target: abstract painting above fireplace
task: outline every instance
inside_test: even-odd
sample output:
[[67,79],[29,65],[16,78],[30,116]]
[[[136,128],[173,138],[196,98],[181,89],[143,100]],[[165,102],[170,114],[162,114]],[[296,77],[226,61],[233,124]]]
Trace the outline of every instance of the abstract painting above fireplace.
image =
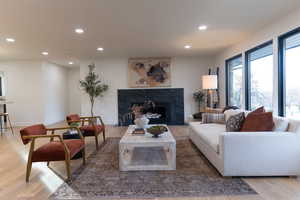
[[149,119],[151,124],[157,124],[180,125],[184,124],[184,88],[170,88],[168,89],[118,89],[118,113],[119,125],[127,126],[134,123],[131,119],[124,119],[124,115],[130,112],[130,108],[135,104],[143,104],[144,101],[150,100],[154,102],[156,106],[152,112],[161,116],[158,118]]

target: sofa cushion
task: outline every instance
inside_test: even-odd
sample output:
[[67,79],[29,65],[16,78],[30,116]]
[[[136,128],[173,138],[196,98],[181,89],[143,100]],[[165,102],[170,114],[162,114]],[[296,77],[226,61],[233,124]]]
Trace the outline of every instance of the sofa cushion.
[[273,117],[272,112],[265,112],[263,113],[250,113],[246,118],[241,129],[241,132],[251,132],[268,131],[272,131],[274,126]]
[[283,117],[275,116],[273,116],[273,118],[274,126],[273,131],[278,132],[283,132],[287,131],[289,123],[288,119]]
[[222,113],[203,113],[202,116],[202,123],[216,123],[225,124],[225,115]]
[[245,115],[244,112],[242,112],[236,115],[231,116],[227,121],[226,124],[226,131],[229,132],[237,132],[241,130],[239,129],[241,129],[245,119]]
[[212,147],[216,153],[219,153],[219,136],[223,133],[225,132],[225,125],[223,124],[208,124],[194,123],[190,123],[190,127],[194,130],[193,131],[197,133],[205,143]]

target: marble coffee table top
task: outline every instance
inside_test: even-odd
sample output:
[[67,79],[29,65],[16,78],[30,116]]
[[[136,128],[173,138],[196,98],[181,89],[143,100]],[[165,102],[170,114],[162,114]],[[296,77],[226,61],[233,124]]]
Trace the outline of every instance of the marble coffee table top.
[[[131,133],[135,130],[135,125],[130,125],[127,130],[125,134],[122,138],[120,142],[120,144],[125,143],[123,144],[134,143],[142,143],[146,144],[155,143],[155,144],[160,143],[176,143],[176,142],[170,130],[167,126],[168,125],[160,124],[158,125],[166,126],[168,129],[168,131],[162,134],[157,138],[153,138],[152,135],[152,134],[146,132],[144,135],[135,135]],[[155,126],[154,123],[153,125],[149,125],[149,127],[154,126]]]

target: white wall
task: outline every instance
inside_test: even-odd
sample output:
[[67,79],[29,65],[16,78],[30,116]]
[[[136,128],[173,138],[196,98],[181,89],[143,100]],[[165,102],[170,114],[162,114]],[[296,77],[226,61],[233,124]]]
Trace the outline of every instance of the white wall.
[[68,112],[69,114],[76,113],[80,114],[81,112],[81,90],[79,86],[80,74],[80,69],[79,67],[77,68],[72,68],[68,69],[68,102],[69,108]]
[[44,99],[44,124],[53,124],[64,120],[67,114],[69,109],[68,102],[68,77],[67,75],[68,71],[66,68],[50,63],[44,62],[42,65],[43,89]]
[[39,61],[0,61],[0,71],[5,75],[4,83],[6,99],[13,102],[12,104],[7,104],[7,112],[10,114],[11,120],[14,126],[26,126],[39,123],[43,123],[47,125],[64,120],[68,110],[67,76],[67,70],[63,67],[48,63]]
[[[128,89],[127,69],[128,63],[128,58],[111,58],[109,59],[98,60],[95,62],[96,66],[96,70],[101,76],[104,82],[109,85],[109,89],[103,98],[98,99],[95,105],[95,113],[102,115],[106,124],[118,124],[118,118],[117,89]],[[185,58],[172,58],[171,74],[172,88],[184,88],[185,114],[186,121],[190,115],[198,111],[191,94],[201,88],[201,76],[208,73],[208,68],[212,66],[212,60],[206,57],[204,58],[187,57]],[[83,115],[90,115],[90,104],[87,95],[83,94],[81,100],[81,110]],[[89,61],[83,61],[80,66],[80,76],[82,80],[88,71],[88,64],[92,63]]]
[[254,36],[247,40],[236,45],[226,50],[220,54],[215,58],[215,66],[220,66],[220,89],[221,105],[224,106],[225,104],[225,64],[225,60],[241,53],[243,53],[243,63],[245,60],[245,56],[244,52],[261,44],[273,39],[274,75],[274,81],[273,108],[273,112],[276,113],[278,112],[278,52],[278,36],[290,31],[300,26],[300,8],[298,11],[294,12],[283,18],[276,20],[272,24],[268,25],[262,30],[253,35]]
[[0,62],[0,71],[4,72],[5,79],[5,83],[6,97],[8,101],[13,101],[13,104],[7,104],[7,110],[9,113],[12,121],[14,125],[21,126],[36,123],[42,123],[44,118],[43,89],[41,71],[41,62],[27,61],[15,61],[11,62]]

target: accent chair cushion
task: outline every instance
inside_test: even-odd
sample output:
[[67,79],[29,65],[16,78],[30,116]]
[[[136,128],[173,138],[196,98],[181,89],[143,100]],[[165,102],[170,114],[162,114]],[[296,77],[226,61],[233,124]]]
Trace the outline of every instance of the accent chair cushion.
[[80,127],[81,133],[82,131],[83,136],[95,136],[97,134],[101,133],[103,131],[104,127],[101,125],[94,125],[96,126],[90,125],[87,125]]
[[241,129],[241,132],[253,132],[268,131],[272,131],[274,126],[273,117],[272,112],[264,112],[262,113],[250,113],[246,118]]
[[241,113],[234,115],[229,118],[226,123],[226,131],[229,132],[237,132],[241,130],[243,124],[245,119],[245,115],[244,112],[241,112]]
[[23,136],[27,136],[42,135],[46,135],[47,131],[46,132],[46,127],[42,124],[39,124],[35,125],[29,126],[20,130],[21,137],[23,144],[27,144],[32,140],[28,139],[24,139]]
[[[54,161],[61,161],[65,160],[65,154],[64,147],[62,143],[57,141],[53,141],[46,144],[40,147],[33,152],[32,157],[32,161],[35,162]],[[84,148],[84,141],[80,139],[72,139],[68,140],[64,140],[64,141],[70,152],[70,156],[71,158],[83,148]]]
[[67,121],[69,125],[73,122],[71,121],[80,121],[80,116],[77,114],[70,114],[72,115],[68,115],[66,118],[66,122]]

